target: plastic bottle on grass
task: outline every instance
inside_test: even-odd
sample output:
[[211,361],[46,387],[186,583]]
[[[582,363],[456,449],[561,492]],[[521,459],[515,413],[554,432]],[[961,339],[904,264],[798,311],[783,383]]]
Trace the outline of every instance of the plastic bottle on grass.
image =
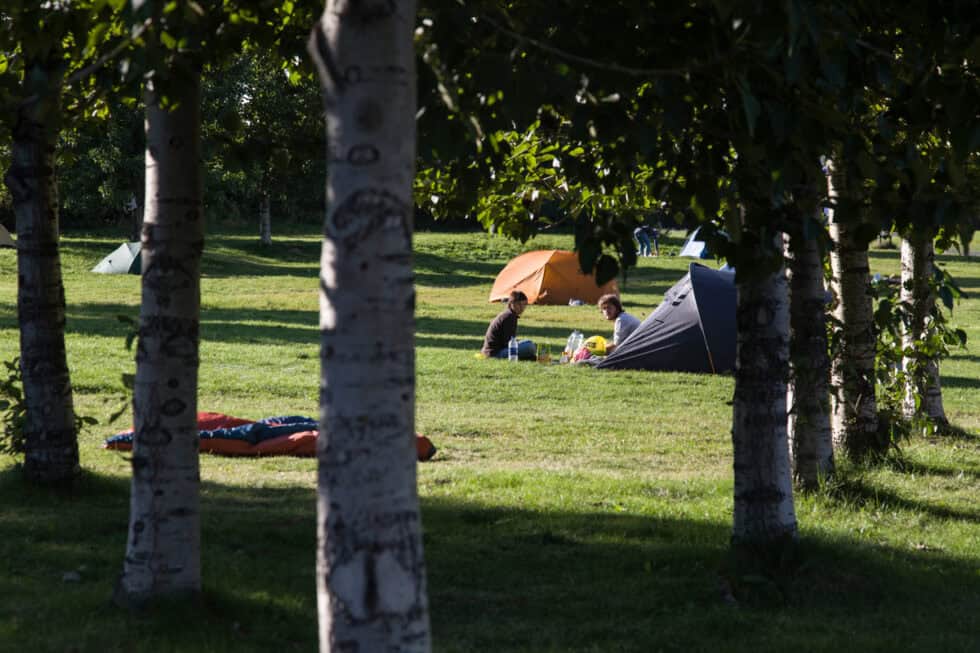
[[575,353],[581,344],[583,338],[583,334],[577,330],[573,330],[568,339],[560,360],[560,363],[565,363],[570,362]]
[[518,361],[518,343],[516,337],[512,337],[509,342],[508,347],[508,360],[514,362]]

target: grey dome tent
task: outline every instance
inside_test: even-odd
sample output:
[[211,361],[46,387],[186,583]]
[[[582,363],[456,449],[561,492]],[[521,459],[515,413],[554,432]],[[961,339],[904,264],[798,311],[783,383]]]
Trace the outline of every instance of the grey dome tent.
[[124,274],[128,273],[139,275],[141,271],[141,244],[137,242],[122,243],[118,248],[108,255],[93,268],[92,272],[108,274]]
[[700,228],[699,226],[691,232],[684,245],[677,256],[684,256],[703,259],[709,258],[710,254],[705,241],[698,239]]
[[0,225],[0,247],[16,248],[16,244],[7,230],[3,225]]
[[638,326],[635,331],[608,356],[596,366],[600,369],[635,369],[719,373],[733,370],[735,362],[736,336],[736,292],[733,271],[715,270],[697,263],[691,263],[687,274],[665,293],[663,302]]

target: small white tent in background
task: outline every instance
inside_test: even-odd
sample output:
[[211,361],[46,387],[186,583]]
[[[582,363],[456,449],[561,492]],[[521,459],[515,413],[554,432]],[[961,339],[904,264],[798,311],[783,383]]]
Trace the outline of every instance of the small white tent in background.
[[678,255],[696,258],[709,258],[709,254],[706,243],[698,238],[700,226],[692,231]]
[[99,262],[91,271],[106,274],[124,274],[129,273],[137,275],[141,273],[141,244],[138,242],[130,242],[122,244],[115,250]]
[[12,238],[10,234],[6,228],[0,225],[0,247],[16,248],[16,242]]

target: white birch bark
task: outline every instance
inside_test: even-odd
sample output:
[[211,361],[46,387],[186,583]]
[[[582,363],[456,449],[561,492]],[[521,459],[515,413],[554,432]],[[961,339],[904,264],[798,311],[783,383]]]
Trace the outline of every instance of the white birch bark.
[[[834,316],[841,324],[840,342],[831,364],[831,421],[835,448],[843,450],[852,458],[861,459],[870,454],[883,454],[889,444],[879,441],[874,369],[876,343],[867,246],[856,242],[854,226],[834,209],[830,219],[830,234],[835,246],[831,254],[832,286],[837,298]],[[837,198],[837,188],[842,182],[838,176],[831,174],[828,179],[830,197]]]
[[196,416],[199,353],[200,261],[203,248],[202,187],[199,136],[199,79],[183,77],[168,87],[168,94],[180,104],[172,112],[160,107],[158,95],[149,87],[146,96],[146,209],[142,237],[142,295],[134,402],[135,431],[132,458],[133,471],[128,538],[124,568],[116,589],[116,600],[125,605],[136,605],[158,597],[198,593],[201,589],[198,436]]
[[[930,284],[933,273],[935,254],[932,230],[924,233],[916,233],[901,242],[901,285],[900,300],[910,306],[910,322],[903,331],[903,348],[907,351],[914,349],[914,343],[923,337],[931,311],[937,300]],[[906,356],[903,360],[903,369],[909,375],[903,406],[904,416],[910,418],[920,412],[941,425],[948,424],[943,404],[938,361],[934,356],[916,365],[917,359]],[[920,398],[920,407],[916,407],[916,397]]]
[[312,34],[309,49],[318,67],[325,98],[328,146],[327,212],[321,262],[320,297],[321,361],[321,437],[319,441],[317,583],[320,651],[430,651],[430,639],[414,443],[414,295],[411,248],[416,101],[413,42],[415,2],[411,0],[369,1],[331,0]]
[[260,196],[259,215],[259,223],[260,243],[263,245],[272,245],[271,217],[271,202],[269,192],[263,191]]
[[782,270],[763,279],[740,281],[737,287],[737,343],[733,418],[734,494],[733,544],[737,547],[769,547],[796,538],[797,532],[787,438],[787,414],[786,405],[789,350],[789,305],[786,278]]
[[794,237],[787,249],[787,274],[790,290],[790,376],[787,388],[788,428],[789,447],[795,481],[803,487],[813,489],[819,485],[820,479],[829,477],[834,471],[833,447],[830,422],[830,404],[829,385],[830,363],[826,330],[826,306],[821,253],[815,239],[807,239],[800,234]]
[[18,273],[18,319],[20,331],[20,363],[26,409],[24,475],[29,481],[45,484],[69,483],[80,471],[73,399],[65,346],[65,295],[59,254],[59,219],[54,157],[60,119],[61,62],[55,56],[48,62],[36,60],[25,67],[24,97],[38,98],[21,105],[12,134],[11,166],[4,179],[11,193],[16,221]]

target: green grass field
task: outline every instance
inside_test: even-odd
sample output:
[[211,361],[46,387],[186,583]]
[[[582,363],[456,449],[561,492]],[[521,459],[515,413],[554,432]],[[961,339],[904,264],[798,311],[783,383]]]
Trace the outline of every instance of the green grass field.
[[[484,330],[500,307],[486,301],[495,273],[521,250],[571,246],[571,236],[542,236],[524,245],[481,234],[420,234],[415,237],[417,283],[417,427],[440,447],[436,459],[419,467],[434,650],[441,652],[772,651],[980,651],[980,307],[980,259],[939,257],[970,296],[957,306],[952,320],[967,331],[971,344],[942,366],[947,414],[967,435],[942,439],[919,437],[906,445],[904,464],[849,470],[826,492],[796,497],[803,565],[778,584],[756,577],[723,580],[732,510],[731,377],[673,373],[619,372],[475,359]],[[138,315],[139,278],[87,272],[120,241],[112,236],[71,234],[63,240],[63,261],[68,304],[67,343],[78,412],[100,420],[79,438],[84,477],[71,494],[24,487],[11,458],[0,458],[0,651],[310,651],[316,649],[314,460],[201,458],[204,598],[202,605],[172,605],[152,615],[122,613],[108,601],[125,552],[130,467],[125,456],[100,449],[103,438],[129,425],[129,412],[116,424],[105,423],[122,398],[121,373],[134,371],[133,354],[123,347],[127,327],[115,317]],[[320,239],[313,233],[279,236],[273,250],[262,249],[253,235],[209,235],[203,261],[199,408],[245,417],[317,413],[318,379],[317,280]],[[530,307],[521,321],[521,333],[558,353],[571,329],[609,336],[612,329],[595,307]],[[641,260],[622,288],[626,309],[643,318],[690,262],[665,255]],[[13,250],[0,250],[0,361],[16,356],[16,262]],[[874,250],[873,271],[898,273],[897,250]],[[723,585],[730,581],[751,590],[752,601],[726,602]],[[663,253],[676,252],[682,234],[674,232]]]

